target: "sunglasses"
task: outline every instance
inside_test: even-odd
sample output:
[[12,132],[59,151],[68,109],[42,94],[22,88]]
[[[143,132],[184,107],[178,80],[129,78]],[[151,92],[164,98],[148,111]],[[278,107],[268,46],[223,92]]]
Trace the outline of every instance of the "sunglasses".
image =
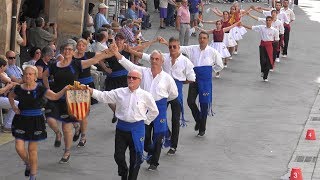
[[127,79],[131,79],[135,80],[140,79],[139,77],[129,76],[127,76]]
[[16,59],[16,57],[7,57],[7,59],[14,60],[12,59]]
[[177,49],[177,45],[169,45],[169,49]]

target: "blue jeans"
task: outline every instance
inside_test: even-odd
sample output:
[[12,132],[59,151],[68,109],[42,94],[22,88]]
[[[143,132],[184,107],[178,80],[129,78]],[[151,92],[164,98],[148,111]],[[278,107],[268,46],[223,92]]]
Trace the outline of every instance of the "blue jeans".
[[174,16],[175,6],[170,4],[168,4],[167,11],[167,17],[165,22],[166,24],[166,26],[173,25],[175,24],[174,20]]

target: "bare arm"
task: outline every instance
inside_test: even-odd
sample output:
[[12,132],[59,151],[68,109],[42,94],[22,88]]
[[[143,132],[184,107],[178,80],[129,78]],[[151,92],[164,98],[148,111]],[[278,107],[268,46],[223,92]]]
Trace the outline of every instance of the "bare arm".
[[22,46],[26,46],[27,44],[26,30],[27,26],[26,22],[25,21],[23,24],[22,22],[21,31],[21,37],[22,35],[23,42],[18,45]]
[[12,82],[10,78],[6,75],[5,76],[5,72],[4,72],[0,74],[0,78],[1,82],[6,83],[4,84],[8,83],[11,83]]
[[57,93],[56,93],[49,89],[46,91],[45,96],[47,98],[50,100],[56,100],[60,99],[65,93],[67,89],[68,90],[69,85],[65,86],[62,90]]
[[248,16],[249,16],[254,19],[258,21],[258,17],[253,15],[249,13],[248,12]]
[[142,58],[143,53],[141,52],[139,52],[133,48],[132,48],[127,45],[125,45],[125,49],[124,50],[129,53],[132,54],[140,59]]
[[9,102],[12,108],[15,113],[16,114],[20,114],[20,110],[18,108],[15,104],[14,100],[16,96],[16,94],[12,91],[11,91],[8,96],[9,100]]
[[211,11],[218,16],[221,17],[223,16],[223,12],[221,12],[218,8],[214,7],[216,8],[212,8]]
[[36,78],[41,79],[42,79],[43,73],[43,67],[39,66],[36,66],[38,70],[38,77]]
[[42,78],[44,86],[45,87],[48,89],[50,89],[48,78],[49,76],[49,69],[47,69],[43,72],[42,77]]
[[113,56],[113,52],[111,50],[107,49],[102,53],[98,53],[92,58],[85,60],[81,60],[81,65],[83,69],[85,69],[91,66],[92,65],[100,63],[98,62],[104,59],[109,58]]
[[195,29],[200,31],[201,32],[205,32],[209,34],[212,34],[214,30],[213,29],[211,30],[207,30],[197,27],[195,27]]
[[237,22],[230,26],[229,27],[223,28],[223,32],[225,32],[229,31],[236,26],[238,26],[240,23],[240,21]]

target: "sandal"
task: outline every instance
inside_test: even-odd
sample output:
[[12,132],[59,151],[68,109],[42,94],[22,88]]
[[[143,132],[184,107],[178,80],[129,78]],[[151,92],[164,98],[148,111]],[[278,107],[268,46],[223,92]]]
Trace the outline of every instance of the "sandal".
[[85,147],[86,141],[86,139],[85,138],[81,138],[77,146],[78,147]]
[[[57,133],[56,131],[56,138],[54,143],[54,147],[60,147],[61,146],[61,142],[62,134],[59,130]],[[59,137],[61,138],[58,138]]]
[[[69,159],[70,159],[70,154],[71,156],[70,151],[71,150],[66,150],[63,156],[59,162],[60,164],[64,164],[68,163]],[[69,154],[66,156],[64,155]]]
[[79,139],[81,132],[80,125],[77,125],[75,128],[75,133],[73,137],[73,142],[75,142]]
[[30,175],[30,167],[27,163],[26,165],[25,172],[24,173],[26,177],[29,177]]

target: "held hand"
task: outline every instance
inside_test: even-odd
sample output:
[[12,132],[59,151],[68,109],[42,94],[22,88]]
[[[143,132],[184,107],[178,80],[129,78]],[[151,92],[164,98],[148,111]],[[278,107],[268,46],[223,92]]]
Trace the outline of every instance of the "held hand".
[[27,28],[27,24],[26,21],[22,23],[21,28],[22,32],[25,32]]
[[53,28],[53,29],[57,29],[57,23],[54,23]]
[[15,106],[14,108],[13,106],[13,112],[14,110],[15,114],[20,114],[20,112],[19,108]]
[[167,44],[167,41],[163,38],[161,38],[160,41],[161,44]]
[[93,92],[93,88],[88,87],[88,89],[92,97]]

